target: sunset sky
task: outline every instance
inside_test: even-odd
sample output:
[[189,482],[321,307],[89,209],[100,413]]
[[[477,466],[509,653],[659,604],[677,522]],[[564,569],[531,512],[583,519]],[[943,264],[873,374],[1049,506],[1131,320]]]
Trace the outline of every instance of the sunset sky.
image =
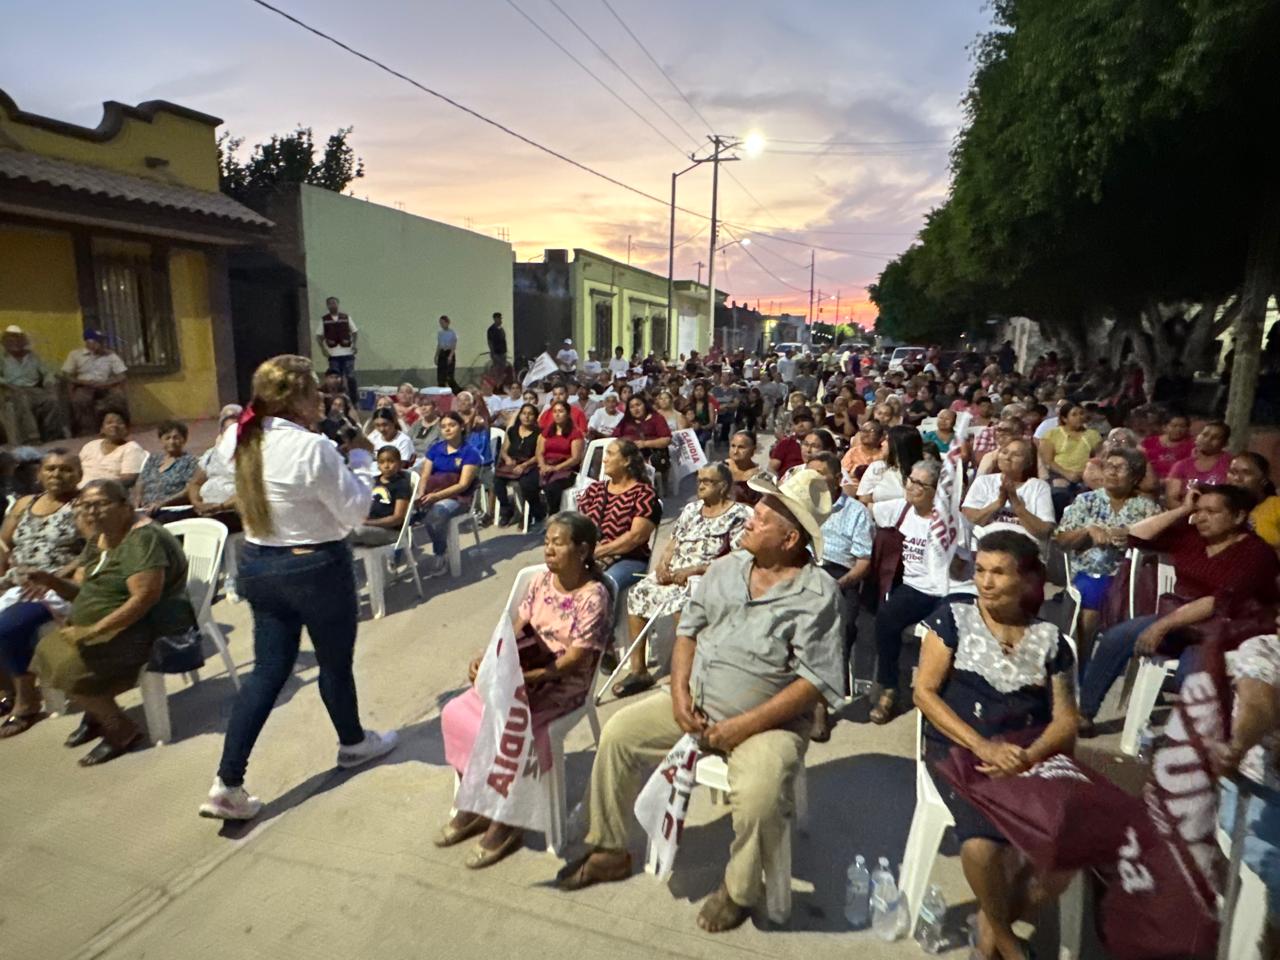
[[[93,127],[100,120],[102,100],[167,99],[224,118],[226,129],[252,143],[302,122],[322,138],[338,126],[354,125],[353,141],[367,172],[351,189],[361,197],[488,233],[507,231],[521,261],[549,247],[585,247],[625,261],[630,236],[632,263],[666,274],[670,177],[710,132],[741,137],[757,131],[768,140],[764,155],[721,167],[720,216],[729,223],[720,243],[751,236],[749,249],[731,246],[717,258],[717,286],[738,301],[803,314],[808,300],[810,248],[815,247],[823,320],[832,320],[839,291],[841,319],[868,322],[875,316],[864,289],[890,257],[905,248],[946,189],[947,147],[961,120],[960,102],[971,70],[967,46],[988,24],[980,0],[594,0],[347,0],[277,0],[276,5],[360,51],[540,143],[663,200],[656,204],[566,165],[377,69],[248,0],[201,4],[183,0],[63,0],[10,6],[0,36],[0,84],[21,108]],[[677,219],[676,278],[694,278],[708,256],[706,220],[682,214]],[[680,177],[678,203],[704,215],[710,212],[710,167]],[[684,100],[625,30],[625,22],[689,100]],[[530,23],[531,18],[603,81],[599,83]],[[566,13],[636,81],[635,85],[565,17]],[[606,85],[649,121],[658,133],[608,92]]]

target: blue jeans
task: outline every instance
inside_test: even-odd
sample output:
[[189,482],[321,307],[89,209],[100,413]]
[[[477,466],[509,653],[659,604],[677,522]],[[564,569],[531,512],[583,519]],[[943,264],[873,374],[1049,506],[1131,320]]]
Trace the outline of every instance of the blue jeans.
[[19,602],[0,612],[0,667],[12,676],[30,673],[30,664],[38,639],[39,628],[53,618],[41,602]]
[[[1251,796],[1246,809],[1248,828],[1244,843],[1243,862],[1258,875],[1266,887],[1268,922],[1272,925],[1280,925],[1280,806],[1271,794]],[[1220,781],[1219,824],[1229,835],[1233,830],[1238,794],[1238,789],[1234,783],[1224,780]]]
[[447,549],[448,522],[468,508],[459,500],[452,497],[432,503],[422,516],[420,521],[425,527],[432,544],[434,555],[444,556]]
[[621,559],[604,569],[603,573],[605,578],[613,583],[615,595],[620,595],[621,591],[644,577],[648,568],[647,561],[631,559]]
[[334,356],[328,358],[328,369],[333,370],[343,375],[346,383],[347,393],[353,404],[358,401],[358,393],[355,375],[355,365],[356,359],[354,355],[347,356]]
[[1083,676],[1080,695],[1080,712],[1084,717],[1092,719],[1096,716],[1111,686],[1125,671],[1134,653],[1138,636],[1158,618],[1151,614],[1115,625],[1102,634],[1095,644]]
[[242,785],[252,749],[293,669],[299,650],[302,629],[305,625],[319,665],[319,691],[342,745],[360,744],[365,735],[359,719],[356,687],[352,667],[358,615],[358,606],[350,547],[343,541],[306,547],[307,553],[294,553],[294,548],[244,544],[239,567],[238,592],[250,604],[254,622],[255,663],[251,674],[244,679],[233,705],[218,774],[227,786]]

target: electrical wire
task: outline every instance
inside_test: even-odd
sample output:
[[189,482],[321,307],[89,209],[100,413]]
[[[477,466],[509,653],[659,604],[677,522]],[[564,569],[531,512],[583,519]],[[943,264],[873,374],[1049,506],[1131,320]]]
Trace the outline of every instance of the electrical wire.
[[684,93],[658,61],[607,0],[602,0],[603,4],[661,74],[691,110],[699,119],[705,128],[712,130],[713,126]]
[[740,239],[734,235],[732,231],[726,229],[726,231],[736,242],[741,249],[752,261],[761,270],[777,282],[796,291],[803,292],[807,292],[808,288],[804,287],[800,287],[781,278],[767,267],[756,257],[749,247],[742,243]]
[[699,139],[692,134],[669,112],[620,64],[592,36],[588,31],[584,28],[555,0],[547,1],[611,64],[656,108],[690,140],[696,148],[701,145]]
[[674,149],[683,156],[684,150],[616,91],[593,71],[513,0],[506,0],[507,3],[565,55],[576,64],[612,96],[621,103]]
[[934,144],[950,144],[951,140],[939,139],[882,141],[834,140],[812,140],[777,138],[770,137],[770,142],[776,143],[798,145],[825,146],[896,146]]

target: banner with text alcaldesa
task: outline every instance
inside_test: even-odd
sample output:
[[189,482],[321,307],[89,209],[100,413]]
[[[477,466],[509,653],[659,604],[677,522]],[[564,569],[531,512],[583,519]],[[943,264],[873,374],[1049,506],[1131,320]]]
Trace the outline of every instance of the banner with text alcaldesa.
[[510,620],[505,614],[496,628],[477,674],[475,686],[484,703],[481,723],[455,799],[456,809],[484,816],[494,821],[545,833],[550,823],[549,795],[541,780],[550,772],[541,770],[536,750],[532,713],[520,663],[517,643]]

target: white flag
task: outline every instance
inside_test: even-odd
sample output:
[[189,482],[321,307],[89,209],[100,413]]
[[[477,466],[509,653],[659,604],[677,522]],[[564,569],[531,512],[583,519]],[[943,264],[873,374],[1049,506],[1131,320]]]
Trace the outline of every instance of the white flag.
[[523,381],[522,385],[526,388],[539,381],[558,372],[559,368],[557,362],[549,353],[544,351],[534,362],[530,367]]
[[673,482],[678,483],[684,477],[708,465],[708,459],[695,431],[690,428],[672,431],[670,451],[672,464],[672,474]]
[[670,876],[695,782],[695,770],[699,755],[698,741],[690,734],[685,734],[674,746],[650,778],[638,796],[634,806],[634,814],[648,836],[656,876],[660,881]]
[[648,386],[648,379],[647,375],[643,375],[632,379],[628,382],[634,393],[639,393],[645,391]]
[[484,703],[481,723],[455,799],[456,809],[484,816],[494,821],[546,833],[550,822],[549,794],[541,781],[543,776],[536,750],[532,711],[519,660],[518,646],[510,619],[504,614],[495,630],[476,677],[476,689]]

